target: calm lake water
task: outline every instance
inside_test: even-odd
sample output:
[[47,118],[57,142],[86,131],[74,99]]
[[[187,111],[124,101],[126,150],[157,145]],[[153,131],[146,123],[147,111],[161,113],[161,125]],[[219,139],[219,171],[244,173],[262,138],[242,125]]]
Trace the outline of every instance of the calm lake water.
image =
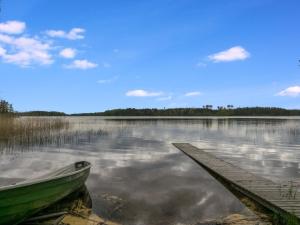
[[[63,119],[69,121],[71,135],[77,135],[76,141],[44,146],[31,146],[27,148],[15,146],[11,149],[2,149],[0,157],[0,181],[10,178],[17,178],[28,179],[42,175],[73,162],[81,160],[86,160],[92,162],[92,170],[87,182],[87,188],[93,201],[93,210],[100,216],[127,224],[133,225],[170,224],[195,224],[206,219],[221,218],[233,213],[250,214],[252,213],[235,197],[198,165],[178,150],[172,146],[171,142],[188,142],[205,149],[223,159],[257,174],[276,181],[300,180],[299,168],[300,156],[300,118],[228,118],[158,119],[150,118],[136,119],[130,118],[116,119],[96,117],[64,117]],[[100,128],[105,134],[97,132]]]

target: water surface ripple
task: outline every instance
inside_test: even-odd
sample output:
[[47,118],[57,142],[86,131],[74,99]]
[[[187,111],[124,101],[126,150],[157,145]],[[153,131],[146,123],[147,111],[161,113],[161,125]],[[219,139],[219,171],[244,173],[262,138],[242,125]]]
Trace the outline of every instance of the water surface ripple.
[[252,214],[237,199],[194,162],[171,145],[172,142],[189,142],[214,154],[218,157],[233,163],[252,172],[276,181],[300,179],[299,171],[300,147],[300,118],[227,118],[159,119],[149,118],[137,119],[133,118],[111,119],[96,117],[67,117],[62,119],[69,121],[71,131],[86,131],[94,135],[91,131],[104,130],[108,134],[90,137],[86,135],[80,136],[76,142],[63,143],[59,145],[33,146],[27,150],[15,148],[0,155],[0,181],[10,178],[29,178],[36,177],[75,161],[86,160],[93,164],[91,174],[87,182],[87,186],[93,201],[93,210],[103,217],[127,224],[194,224],[205,219],[224,217],[233,213]]

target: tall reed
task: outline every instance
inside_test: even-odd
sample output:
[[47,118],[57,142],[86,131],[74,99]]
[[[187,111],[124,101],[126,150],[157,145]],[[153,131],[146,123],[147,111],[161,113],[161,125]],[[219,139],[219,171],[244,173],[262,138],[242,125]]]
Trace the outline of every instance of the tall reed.
[[53,145],[60,146],[67,143],[72,144],[77,144],[81,140],[88,141],[92,141],[96,137],[107,134],[101,129],[95,130],[91,130],[71,129],[69,121],[63,118],[31,117],[0,116],[0,153],[4,151],[16,149],[24,149],[29,148],[33,146],[42,146]]
[[0,144],[4,145],[19,144],[29,144],[34,142],[38,139],[44,138],[52,136],[54,132],[65,129],[68,129],[69,123],[58,118],[54,119],[50,118],[21,118],[13,116],[0,116]]

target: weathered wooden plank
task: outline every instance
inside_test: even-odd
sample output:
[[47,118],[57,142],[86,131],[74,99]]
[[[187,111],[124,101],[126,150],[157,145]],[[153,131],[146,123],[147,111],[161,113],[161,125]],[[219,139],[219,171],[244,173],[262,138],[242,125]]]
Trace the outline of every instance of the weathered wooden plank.
[[279,184],[251,173],[232,164],[216,157],[212,154],[196,147],[188,143],[173,143],[173,145],[183,152],[199,164],[213,176],[225,184],[230,184],[230,188],[233,188],[254,201],[266,208],[277,213],[291,214],[295,216],[300,220],[300,192],[292,186]]

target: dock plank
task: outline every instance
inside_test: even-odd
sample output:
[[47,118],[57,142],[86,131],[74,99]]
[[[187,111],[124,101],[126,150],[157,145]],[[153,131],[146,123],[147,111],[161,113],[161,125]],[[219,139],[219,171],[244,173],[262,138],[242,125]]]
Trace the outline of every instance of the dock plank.
[[218,158],[214,155],[202,149],[196,147],[188,143],[173,143],[173,145],[195,161],[211,174],[214,177],[222,182],[230,185],[230,187],[246,196],[262,206],[276,213],[285,214],[295,216],[300,220],[300,194],[297,188],[291,186],[278,184],[272,181],[249,172],[237,166]]

